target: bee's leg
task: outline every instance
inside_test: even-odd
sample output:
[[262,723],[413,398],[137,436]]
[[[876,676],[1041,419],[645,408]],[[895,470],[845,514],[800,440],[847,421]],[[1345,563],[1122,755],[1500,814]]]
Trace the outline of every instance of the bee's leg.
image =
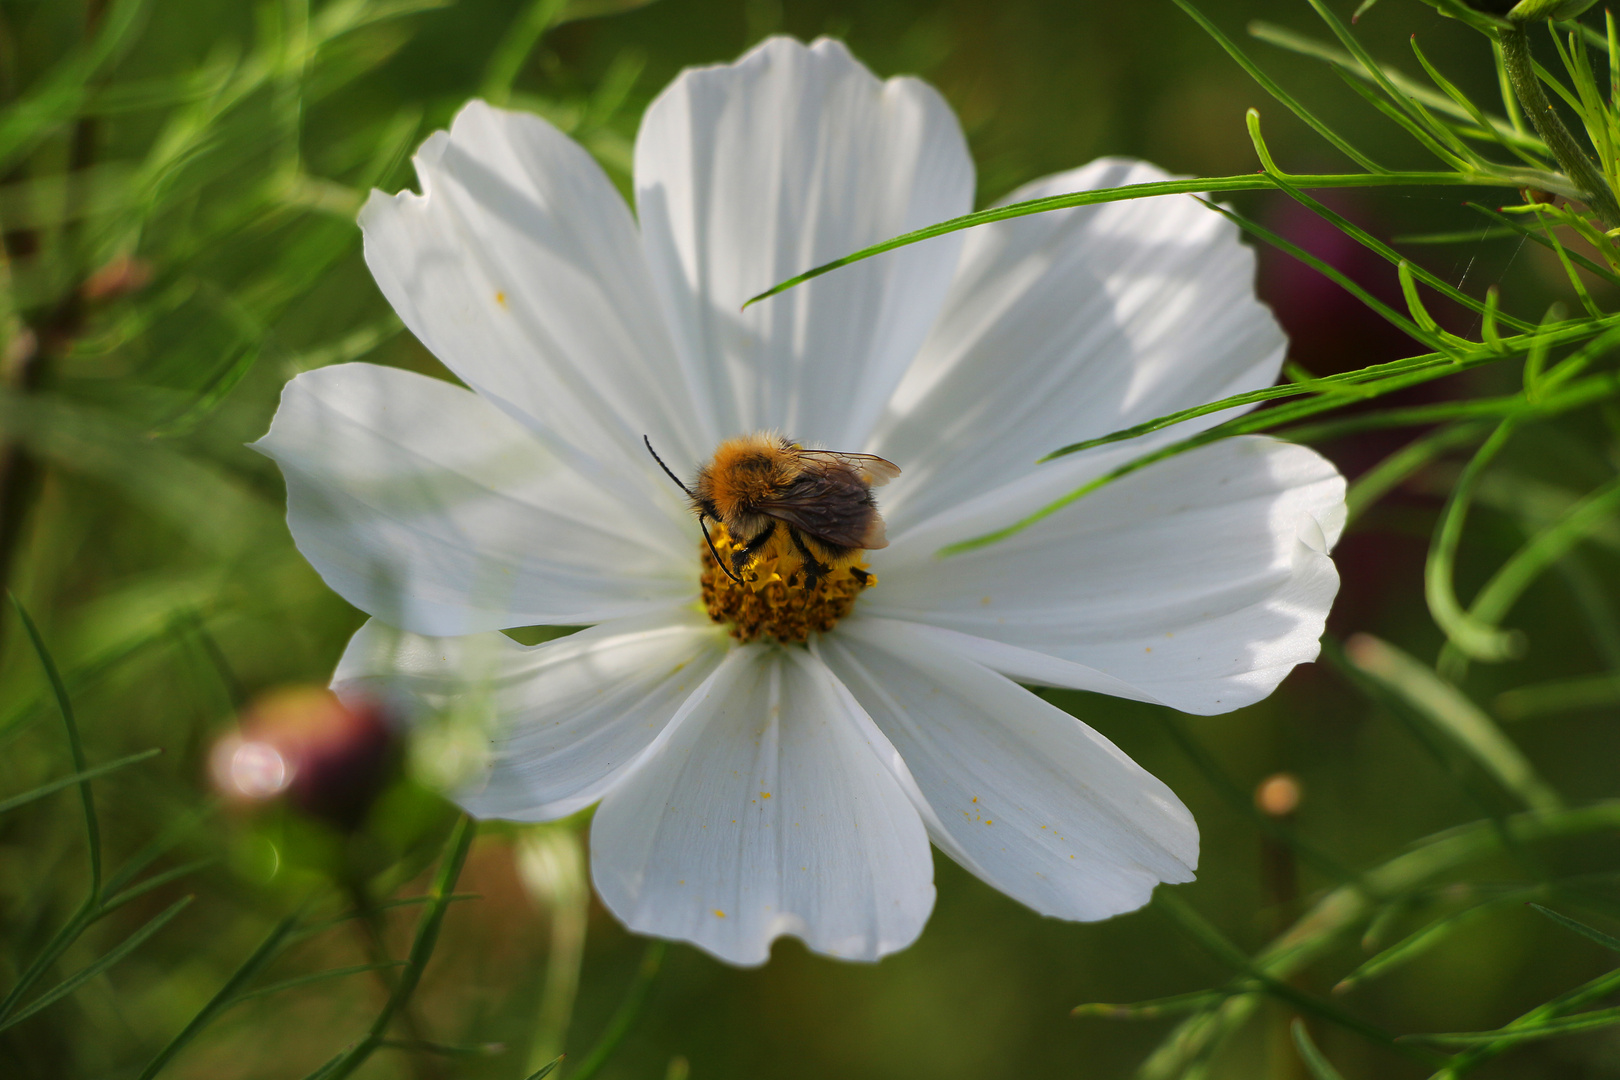
[[858,584],[864,588],[871,579],[872,575],[868,572],[858,567],[850,566],[849,572],[856,580]]
[[798,530],[790,527],[788,531],[791,538],[802,558],[806,577],[806,591],[814,591],[821,577],[831,572],[830,568],[819,562],[807,546]]
[[764,547],[774,534],[776,526],[774,521],[769,527],[757,535],[745,545],[732,554],[733,567],[739,575],[751,561],[758,551]]

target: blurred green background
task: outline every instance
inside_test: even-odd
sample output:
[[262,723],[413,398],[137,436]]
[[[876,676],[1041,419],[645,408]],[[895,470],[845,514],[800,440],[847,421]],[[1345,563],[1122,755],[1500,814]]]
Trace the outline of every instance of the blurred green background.
[[[215,994],[276,922],[303,903],[326,919],[344,911],[343,882],[382,896],[421,893],[455,811],[409,778],[392,786],[364,829],[349,839],[286,810],[247,814],[219,805],[207,782],[207,751],[248,701],[277,685],[323,683],[361,615],[327,590],[290,544],[278,471],[242,445],[265,432],[283,382],[302,369],[359,358],[444,374],[393,318],[363,266],[353,216],[367,188],[410,186],[409,152],[490,82],[492,56],[518,59],[510,104],[538,110],[583,141],[623,186],[641,109],[685,65],[728,61],[768,33],[841,36],[879,75],[918,73],[940,88],[963,120],[977,163],[981,204],[1030,179],[1108,154],[1140,155],[1180,174],[1229,175],[1257,168],[1242,116],[1259,105],[1274,152],[1295,172],[1345,168],[1328,146],[1277,106],[1170,1],[666,0],[648,5],[577,0],[529,54],[520,47],[534,4],[509,0],[400,5],[232,0],[0,0],[0,210],[13,312],[1,413],[9,476],[0,540],[6,584],[33,615],[69,689],[92,764],[159,747],[162,752],[95,782],[109,868],[155,848],[144,875],[174,874],[91,926],[39,984],[43,989],[85,967],[186,895],[196,899],[115,965],[0,1034],[0,1077],[133,1077]],[[764,969],[739,971],[673,945],[643,1010],[600,1076],[629,1078],[1128,1077],[1176,1023],[1070,1016],[1081,1002],[1129,1002],[1224,985],[1235,973],[1158,908],[1092,926],[1040,919],[938,856],[939,904],[920,942],[872,967],[829,962],[784,939]],[[1089,694],[1053,695],[1172,786],[1196,815],[1204,837],[1199,882],[1174,891],[1246,953],[1258,949],[1326,890],[1436,831],[1513,809],[1412,719],[1326,662],[1297,671],[1268,702],[1227,716],[1196,719]],[[1534,898],[1607,926],[1620,841],[1611,829],[1461,865],[1386,911],[1370,945],[1351,932],[1291,981],[1392,1033],[1488,1030],[1613,965],[1614,956],[1507,897],[1394,970],[1334,998],[1333,985],[1374,951],[1511,883],[1543,883]],[[1469,669],[1463,689],[1497,716],[1542,775],[1573,804],[1617,795],[1619,693],[1598,683],[1573,704],[1534,689],[1550,681],[1620,674],[1620,525],[1611,518],[1529,590],[1508,619],[1529,643],[1522,659]],[[427,1038],[486,1051],[462,1056],[379,1049],[358,1075],[523,1078],[551,947],[551,913],[514,869],[518,830],[491,823],[474,846],[439,946],[412,1009]],[[1441,458],[1362,516],[1338,553],[1345,586],[1329,628],[1335,641],[1368,632],[1430,662],[1443,642],[1422,601],[1424,551],[1461,459]],[[1465,598],[1537,527],[1616,471],[1613,401],[1522,433],[1489,473],[1462,547],[1458,589]],[[184,1047],[164,1076],[303,1077],[367,1029],[387,993],[372,972],[236,1002]],[[1569,289],[1552,252],[1485,231],[1456,188],[1343,193],[1330,202],[1379,236],[1470,229],[1479,237],[1410,251],[1474,296],[1498,284],[1507,310],[1534,321]],[[8,991],[83,900],[84,828],[71,788],[0,815],[0,992]],[[1244,26],[1257,18],[1325,38],[1304,0],[1206,0],[1202,9],[1331,123],[1393,166],[1423,167],[1424,152],[1320,64],[1250,39]],[[1264,250],[1260,279],[1306,370],[1324,374],[1424,351],[1286,257]],[[72,772],[54,699],[16,614],[6,610],[0,656],[0,800]],[[1459,84],[1490,100],[1496,83],[1484,41],[1414,0],[1383,0],[1356,28],[1373,51],[1414,72],[1409,35]],[[564,1073],[597,1042],[632,982],[646,947],[593,905]],[[1279,194],[1245,194],[1231,202],[1398,302],[1395,273]],[[1611,1030],[1522,1046],[1477,1073],[1497,1077],[1620,1077],[1620,1035]],[[1209,1077],[1304,1077],[1285,1030],[1291,1009],[1270,1002],[1208,1063]],[[368,962],[353,922],[310,935],[276,957],[254,986]],[[1316,1018],[1310,1030],[1346,1077],[1425,1076],[1425,1066]],[[1249,801],[1257,783],[1280,771],[1299,778],[1298,846],[1267,833]],[[1320,444],[1352,476],[1396,450],[1411,433],[1375,432]],[[1517,371],[1489,369],[1414,393],[1407,403],[1514,391]],[[385,947],[402,956],[419,908],[379,915]],[[1437,318],[1471,334],[1478,320],[1436,305]],[[127,17],[130,29],[102,50],[98,34]]]

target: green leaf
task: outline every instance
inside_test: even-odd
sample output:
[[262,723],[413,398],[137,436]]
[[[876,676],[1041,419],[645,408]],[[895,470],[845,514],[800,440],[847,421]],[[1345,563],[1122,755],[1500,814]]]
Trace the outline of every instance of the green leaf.
[[102,883],[100,827],[89,779],[84,777],[88,770],[86,757],[70,699],[60,673],[33,620],[15,594],[8,594],[44,670],[57,702],[66,730],[74,767],[81,778],[77,781],[84,815],[91,872],[91,903],[99,897]]
[[[1257,39],[1298,54],[1322,60],[1366,81],[1374,81],[1374,77],[1350,53],[1261,19],[1249,23],[1248,32]],[[1378,67],[1384,78],[1402,92],[1421,102],[1432,110],[1448,114],[1460,120],[1476,119],[1475,110],[1421,83],[1393,67],[1381,63]],[[1484,124],[1478,132],[1458,129],[1465,136],[1498,140],[1515,148],[1546,154],[1545,147],[1535,138],[1515,128],[1509,120],[1482,113]]]
[[[1422,307],[1414,289],[1406,279],[1413,276],[1450,299],[1477,313],[1485,313],[1485,303],[1463,292],[1423,267],[1415,265],[1392,248],[1332,209],[1273,174],[1281,190],[1364,247],[1372,251],[1396,267],[1401,276],[1409,307],[1413,309],[1414,320],[1432,333],[1438,329],[1424,311],[1423,318],[1416,318]],[[1537,329],[1534,324],[1508,316],[1500,316],[1503,322],[1525,333]],[[1251,110],[1251,131],[1257,131],[1257,122]],[[1334,276],[1333,280],[1345,287],[1345,282]]]
[[1612,951],[1620,952],[1620,939],[1596,929],[1586,924],[1536,903],[1527,905],[1550,919]]
[[66,788],[112,772],[161,754],[161,749],[152,748],[60,779],[0,802],[0,814],[17,808]]
[[[1404,853],[1364,872],[1358,879],[1325,893],[1293,926],[1260,951],[1251,961],[1255,969],[1274,979],[1286,981],[1337,949],[1342,941],[1395,899],[1410,895],[1483,858],[1545,842],[1568,838],[1607,835],[1620,826],[1620,800],[1611,800],[1573,809],[1547,813],[1530,812],[1476,821],[1423,838]],[[1211,1012],[1195,1014],[1173,1027],[1138,1073],[1152,1078],[1178,1077],[1216,1052],[1251,1020],[1262,999],[1257,995],[1237,995]],[[1574,1008],[1620,989],[1620,971],[1608,973],[1540,1009]],[[1485,1056],[1485,1049],[1466,1053]]]
[[1539,888],[1530,890],[1522,890],[1478,904],[1431,923],[1370,958],[1344,977],[1334,988],[1334,994],[1343,993],[1364,982],[1382,975],[1394,968],[1415,959],[1479,916],[1494,910],[1504,904],[1519,901],[1526,895],[1537,895]]
[[1266,994],[1356,1033],[1371,1042],[1398,1050],[1404,1049],[1393,1036],[1378,1027],[1269,975],[1246,954],[1222,935],[1217,929],[1177,896],[1166,890],[1158,890],[1151,903],[1166,914],[1214,957],[1245,976],[1257,980]]
[[[1343,1080],[1342,1076],[1322,1054],[1312,1040],[1303,1020],[1296,1017],[1291,1024],[1291,1032],[1294,1043],[1302,1059],[1315,1080]],[[1365,10],[1375,0],[1367,0],[1361,10]]]
[[232,1005],[249,1000],[272,995],[296,988],[347,977],[356,974],[386,970],[404,966],[404,960],[385,963],[362,964],[328,970],[287,979],[238,994],[228,1004]]
[[564,1055],[560,1055],[529,1075],[525,1080],[542,1080],[553,1072],[561,1063],[564,1059]]
[[1418,438],[1388,456],[1351,482],[1346,495],[1347,521],[1355,521],[1380,499],[1449,450],[1469,444],[1484,436],[1487,427],[1481,422],[1464,422],[1441,428]]
[[1554,680],[1504,691],[1495,698],[1495,712],[1505,720],[1516,721],[1554,713],[1609,707],[1620,704],[1620,675],[1606,674],[1561,680]]
[[116,947],[92,963],[6,1018],[0,1025],[0,1032],[8,1029],[70,994],[86,982],[106,971],[136,949],[188,906],[195,897],[185,896],[145,924]]
[[1370,173],[1381,173],[1387,171],[1334,132],[1278,85],[1210,20],[1188,0],[1175,0],[1178,6],[1194,20],[1234,60],[1274,98],[1286,107],[1332,145]]
[[1478,1046],[1484,1044],[1511,1044],[1580,1033],[1620,1025],[1620,1007],[1593,1011],[1543,1023],[1498,1029],[1493,1031],[1408,1035],[1402,1037],[1402,1042],[1421,1042],[1444,1046]]
[[[1549,250],[1553,250],[1553,244],[1540,229],[1534,229],[1504,214],[1469,200],[1464,205]],[[1573,261],[1595,275],[1611,284],[1620,286],[1620,274],[1599,264],[1577,251],[1570,251],[1567,256]]]
[[104,894],[110,898],[103,902],[102,910],[109,910],[114,901],[122,902],[121,897],[127,896],[127,892],[121,893],[137,875],[188,837],[202,823],[214,814],[216,808],[211,804],[205,804],[181,815],[172,821],[157,835],[140,848],[106,882]]
[[588,1080],[604,1066],[633,1027],[649,995],[665,955],[666,942],[654,941],[646,949],[634,980],[598,1042],[571,1075],[570,1080]]
[[510,97],[513,84],[526,60],[545,31],[555,23],[567,5],[567,0],[532,0],[512,21],[506,33],[491,54],[480,90],[480,96],[495,105],[504,105]]
[[1117,1020],[1149,1020],[1172,1015],[1205,1010],[1221,1004],[1235,995],[1255,992],[1260,985],[1252,980],[1240,980],[1226,987],[1198,991],[1127,1004],[1086,1003],[1073,1008],[1070,1015],[1077,1017],[1094,1017]]
[[1344,653],[1353,665],[1405,702],[1452,743],[1467,753],[1482,769],[1527,806],[1544,812],[1561,808],[1561,799],[1538,775],[1519,749],[1479,707],[1428,667],[1397,648],[1369,634],[1359,633],[1347,640]]
[[9,174],[17,161],[56,128],[72,119],[91,92],[95,80],[132,45],[145,16],[146,0],[114,0],[103,17],[94,37],[88,45],[62,60],[20,99],[9,104],[0,115],[0,174]]
[[453,890],[477,831],[477,823],[464,814],[458,821],[446,845],[446,850],[430,892],[432,898],[427,910],[419,921],[407,961],[383,1009],[375,1019],[368,1033],[361,1041],[338,1056],[317,1074],[323,1078],[344,1078],[361,1066],[380,1045],[394,1017],[411,998],[435,949],[445,914],[455,894]]
[[97,915],[99,919],[139,897],[173,882],[182,879],[218,863],[219,859],[211,857],[191,861],[166,870],[118,892],[113,892],[109,881],[108,895],[101,905]]
[[296,912],[281,919],[251,955],[246,959],[215,994],[159,1052],[140,1073],[139,1080],[151,1080],[222,1011],[233,1003],[242,988],[262,971],[279,952],[298,923],[301,912]]
[[[891,238],[821,265],[779,283],[746,300],[743,309],[827,273],[862,260],[924,240],[984,224],[1061,209],[1169,194],[1210,193],[1274,188],[1275,184],[1268,176],[1251,174],[1237,176],[1172,180],[1056,195],[992,208],[956,217]],[[1287,174],[1290,182],[1301,189],[1381,187],[1406,185],[1483,186],[1517,187],[1523,179],[1449,172],[1383,172],[1315,175]]]
[[1560,519],[1537,533],[1496,570],[1476,595],[1468,610],[1469,619],[1482,626],[1497,626],[1534,582],[1594,530],[1620,514],[1620,477],[1587,495]]
[[1505,632],[1473,619],[1457,599],[1454,583],[1454,567],[1474,490],[1480,476],[1519,427],[1519,417],[1509,416],[1502,421],[1466,464],[1442,510],[1440,522],[1433,534],[1425,567],[1425,596],[1434,621],[1461,652],[1471,658],[1493,662],[1510,659],[1523,651],[1522,635]]

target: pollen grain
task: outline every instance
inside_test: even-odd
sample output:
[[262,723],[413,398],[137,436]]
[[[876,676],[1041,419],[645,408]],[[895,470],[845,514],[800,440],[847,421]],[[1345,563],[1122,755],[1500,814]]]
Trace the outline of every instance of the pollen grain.
[[[836,567],[819,579],[814,590],[807,589],[802,559],[785,537],[772,540],[739,575],[743,583],[739,585],[717,564],[706,543],[701,545],[701,582],[703,602],[712,620],[727,625],[732,636],[742,642],[765,638],[784,643],[804,643],[811,633],[829,631],[850,612],[859,593],[877,583],[877,578],[865,570],[864,560]],[[729,561],[735,548],[723,524],[711,521],[710,532],[716,552]]]

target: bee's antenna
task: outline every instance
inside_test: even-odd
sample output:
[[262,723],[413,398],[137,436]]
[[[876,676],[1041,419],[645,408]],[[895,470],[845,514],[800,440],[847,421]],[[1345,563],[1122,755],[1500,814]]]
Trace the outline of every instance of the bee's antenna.
[[700,528],[703,534],[717,565],[740,586],[745,586],[741,578],[729,568],[719,554],[709,533],[704,522],[704,516],[700,514],[699,519]]
[[689,498],[695,498],[694,494],[685,484],[664,462],[651,445],[649,436],[644,434],[644,442],[649,452],[667,475],[674,481]]
[[[705,515],[700,512],[698,518],[700,527],[717,566],[740,586],[744,586],[742,579],[728,567],[718,552],[705,523]],[[644,434],[644,442],[649,452],[667,475],[674,481],[689,498],[696,502],[696,496],[664,462],[652,447],[649,436]]]

